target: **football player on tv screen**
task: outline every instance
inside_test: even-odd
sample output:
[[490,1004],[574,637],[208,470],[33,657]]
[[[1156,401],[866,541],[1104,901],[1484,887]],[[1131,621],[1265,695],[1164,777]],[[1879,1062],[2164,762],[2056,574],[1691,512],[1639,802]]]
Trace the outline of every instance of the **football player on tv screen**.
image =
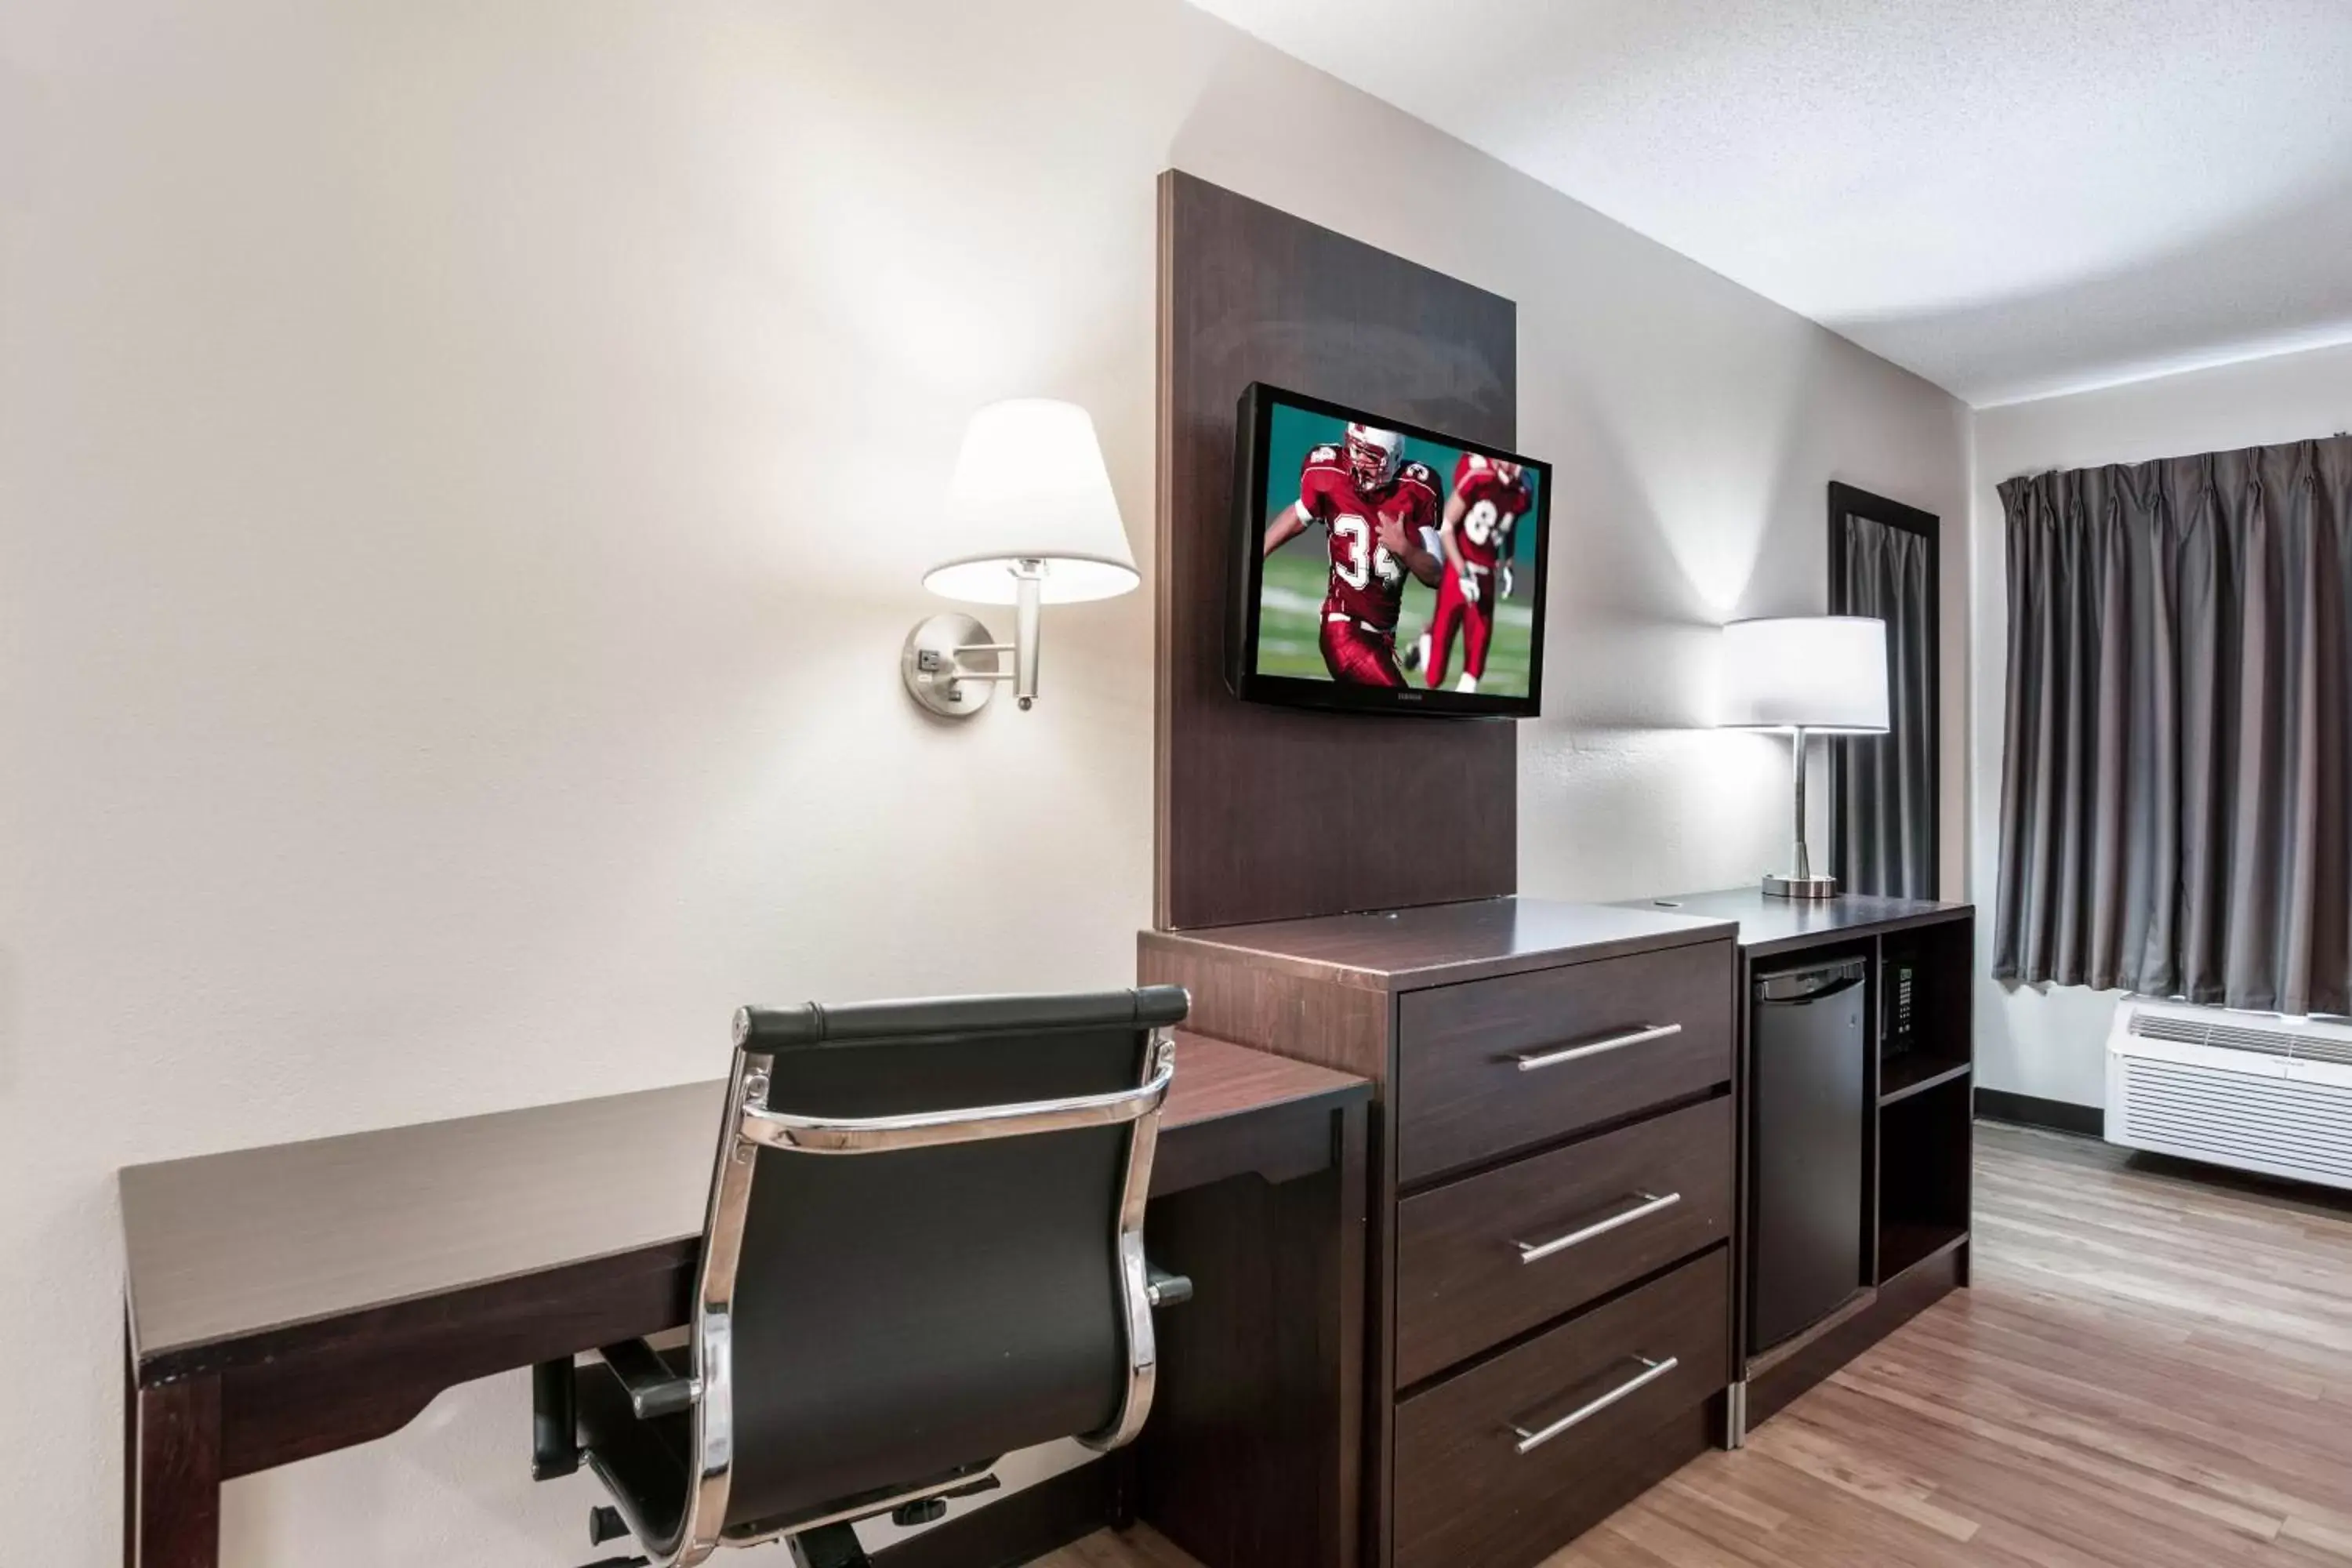
[[1401,689],[1407,683],[1396,662],[1395,632],[1407,573],[1432,587],[1438,584],[1445,567],[1421,540],[1438,514],[1438,478],[1427,465],[1403,459],[1403,437],[1397,432],[1350,423],[1340,444],[1320,444],[1308,449],[1302,465],[1298,498],[1268,520],[1262,550],[1267,556],[1316,523],[1327,528],[1330,571],[1318,641],[1328,670],[1336,682]]
[[1410,662],[1424,668],[1427,686],[1434,690],[1444,683],[1457,631],[1465,639],[1465,670],[1454,689],[1474,694],[1485,672],[1498,600],[1512,594],[1511,539],[1517,522],[1532,506],[1533,497],[1520,464],[1465,452],[1457,461],[1439,533],[1447,570],[1439,584],[1430,629],[1423,633]]

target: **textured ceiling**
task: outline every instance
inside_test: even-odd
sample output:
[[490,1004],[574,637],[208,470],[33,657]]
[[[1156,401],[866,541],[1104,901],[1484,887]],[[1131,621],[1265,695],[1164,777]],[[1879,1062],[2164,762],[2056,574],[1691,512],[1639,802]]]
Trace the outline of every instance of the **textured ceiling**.
[[1198,0],[1194,3],[1982,405],[2352,337],[2352,0]]

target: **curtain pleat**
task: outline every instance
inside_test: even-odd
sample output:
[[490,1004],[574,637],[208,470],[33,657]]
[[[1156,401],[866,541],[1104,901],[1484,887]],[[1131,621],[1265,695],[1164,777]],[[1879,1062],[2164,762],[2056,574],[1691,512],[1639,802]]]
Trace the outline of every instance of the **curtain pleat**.
[[2352,1013],[2352,437],[2014,479],[2000,486],[2008,538],[2009,662],[1993,971],[1999,978],[2115,988],[2282,1013]]
[[1927,542],[1916,533],[1849,513],[1843,529],[1846,612],[1887,622],[1891,729],[1885,735],[1841,739],[1835,753],[1843,863],[1833,868],[1844,887],[1853,892],[1922,899],[1935,897],[1937,873],[1936,790],[1932,756],[1936,707],[1930,688],[1929,595]]

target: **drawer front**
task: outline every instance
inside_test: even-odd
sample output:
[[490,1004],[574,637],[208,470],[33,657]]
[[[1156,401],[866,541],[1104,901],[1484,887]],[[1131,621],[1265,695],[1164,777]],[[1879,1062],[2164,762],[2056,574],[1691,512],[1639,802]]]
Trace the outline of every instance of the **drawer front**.
[[1522,1568],[1557,1549],[1576,1522],[1592,1517],[1591,1491],[1616,1474],[1637,1470],[1645,1447],[1675,1441],[1669,1425],[1727,1385],[1729,1364],[1727,1248],[1717,1248],[1667,1276],[1399,1405],[1396,1418],[1394,1526],[1396,1568]]
[[1729,1082],[1733,1068],[1733,943],[1728,939],[1408,994],[1401,1000],[1395,1114],[1400,1127],[1400,1179],[1410,1184]]
[[1733,1202],[1734,1129],[1730,1098],[1723,1096],[1408,1198],[1398,1206],[1398,1384],[1408,1384],[1730,1236]]

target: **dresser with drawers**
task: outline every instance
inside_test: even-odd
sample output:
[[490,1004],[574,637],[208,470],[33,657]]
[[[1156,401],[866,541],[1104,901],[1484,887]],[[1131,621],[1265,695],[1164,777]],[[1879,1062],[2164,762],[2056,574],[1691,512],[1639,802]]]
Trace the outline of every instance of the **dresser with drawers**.
[[1723,1430],[1721,1400],[1734,1367],[1732,1247],[1737,1173],[1735,926],[1715,919],[1519,899],[1176,932],[1147,931],[1138,940],[1140,978],[1190,988],[1194,1029],[1363,1075],[1379,1085],[1371,1131],[1363,1519],[1366,1559],[1375,1568],[1511,1568],[1534,1563],[1701,1451]]

